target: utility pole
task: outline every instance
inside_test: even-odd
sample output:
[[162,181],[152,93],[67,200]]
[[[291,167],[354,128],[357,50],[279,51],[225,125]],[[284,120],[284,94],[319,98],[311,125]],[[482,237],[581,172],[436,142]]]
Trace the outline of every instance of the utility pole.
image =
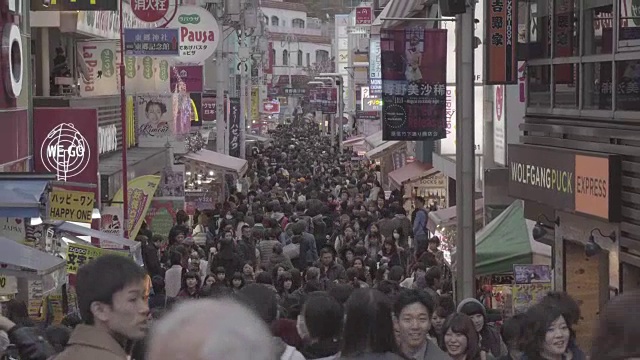
[[456,15],[456,110],[457,121],[456,141],[458,145],[456,156],[456,208],[458,223],[456,246],[456,294],[458,302],[465,298],[475,297],[475,162],[474,97],[474,28],[475,0],[471,0],[464,14]]
[[225,145],[225,139],[227,135],[226,122],[224,109],[225,85],[226,71],[225,66],[226,64],[224,52],[224,47],[225,41],[223,40],[220,45],[221,50],[217,50],[215,54],[216,64],[216,152],[227,155],[228,151]]
[[246,71],[248,50],[245,45],[246,29],[243,16],[241,19],[240,32],[240,53],[239,51],[240,59],[240,101],[241,107],[239,124],[240,132],[239,136],[240,158],[244,159],[246,156],[245,142],[246,128],[246,114],[247,110],[246,95],[247,88]]
[[343,90],[344,90],[343,78],[339,77],[336,82],[338,82],[338,98],[337,96],[338,104],[338,119],[337,123],[339,148],[339,154],[342,155],[343,153],[343,132],[344,128],[343,124],[344,120],[343,121],[344,115],[344,94]]

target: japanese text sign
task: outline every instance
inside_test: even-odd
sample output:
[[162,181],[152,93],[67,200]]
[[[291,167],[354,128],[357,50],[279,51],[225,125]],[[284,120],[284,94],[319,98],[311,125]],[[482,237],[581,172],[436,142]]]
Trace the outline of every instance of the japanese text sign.
[[382,118],[383,140],[413,141],[418,140],[438,140],[446,137],[446,61],[447,31],[442,29],[411,28],[405,29],[383,30],[381,35],[382,61]]
[[161,28],[135,29],[128,28],[124,29],[125,55],[132,55],[168,56],[175,56],[179,55],[179,29]]
[[285,95],[303,95],[306,93],[306,89],[302,88],[285,88],[284,91]]
[[55,189],[49,194],[48,211],[48,219],[52,220],[71,221],[75,222],[92,223],[92,212],[95,200],[93,192],[71,191],[59,189]]
[[491,85],[517,84],[517,54],[516,50],[517,44],[517,6],[515,0],[486,0],[487,12],[489,21],[485,22],[487,38],[485,43],[486,49],[485,69],[486,79],[486,84]]
[[240,98],[230,98],[229,115],[228,119],[229,139],[229,156],[240,157],[240,110],[241,112]]
[[169,0],[134,0],[133,4],[132,9],[133,14],[139,19],[145,22],[155,22],[164,18],[166,18],[169,9],[168,6]]
[[321,98],[320,103],[321,101],[321,109],[324,114],[336,114],[338,111],[338,87],[321,87],[319,89]]
[[203,94],[202,99],[201,108],[202,106],[201,121],[216,121],[216,96],[205,94]]
[[179,6],[173,19],[167,26],[179,29],[180,39],[179,44],[180,52],[180,56],[179,60],[184,63],[197,64],[202,64],[213,54],[217,47],[221,36],[219,27],[217,22],[213,15],[203,7],[197,6]]
[[372,25],[373,15],[372,7],[368,6],[359,6],[361,7],[356,7],[356,25]]
[[115,0],[41,0],[30,0],[30,10],[33,11],[101,11],[99,10],[108,11],[117,11],[119,1]]
[[68,244],[67,253],[67,273],[72,274],[77,274],[78,269],[83,265],[96,258],[108,254],[117,254],[123,256],[128,256],[128,253],[124,252],[103,250],[92,246],[76,244]]

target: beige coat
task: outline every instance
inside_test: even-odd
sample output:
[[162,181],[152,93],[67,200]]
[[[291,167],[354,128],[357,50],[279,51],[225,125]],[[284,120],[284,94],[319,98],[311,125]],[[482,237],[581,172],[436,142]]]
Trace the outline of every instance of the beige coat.
[[78,360],[82,359],[93,360],[124,360],[128,359],[128,355],[123,348],[110,334],[103,330],[94,326],[84,325],[78,325],[72,333],[68,345],[64,351],[54,358],[54,360]]

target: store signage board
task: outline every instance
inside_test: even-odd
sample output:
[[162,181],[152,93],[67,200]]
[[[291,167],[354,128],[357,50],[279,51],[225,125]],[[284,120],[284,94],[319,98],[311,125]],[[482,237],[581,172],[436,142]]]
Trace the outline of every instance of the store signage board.
[[373,20],[373,14],[372,7],[370,6],[358,6],[360,7],[356,7],[355,14],[355,19],[356,25],[371,25]]
[[144,29],[126,28],[124,30],[125,54],[139,56],[179,56],[179,29],[175,28],[166,28]]
[[240,157],[240,131],[239,133],[240,125],[240,113],[241,111],[240,98],[235,98],[230,98],[228,121],[229,151],[229,155],[235,157]]
[[263,113],[272,114],[279,114],[280,112],[280,103],[277,101],[266,101],[264,102],[263,103],[262,110]]
[[47,207],[47,218],[50,220],[67,221],[87,223],[92,223],[92,212],[95,200],[93,192],[73,191],[55,189],[49,193],[49,199]]
[[286,95],[295,95],[299,96],[301,95],[305,95],[306,91],[306,89],[302,88],[286,88],[285,87],[284,92]]
[[506,159],[507,153],[506,149],[507,141],[507,132],[505,114],[505,85],[494,85],[494,101],[492,109],[493,119],[493,127],[494,145],[493,149],[494,155],[494,162],[499,165],[504,166],[506,165]]
[[17,278],[13,276],[10,276],[0,275],[0,295],[13,295],[17,293],[18,291]]
[[176,91],[177,84],[180,82],[184,83],[186,93],[187,92],[202,92],[204,87],[203,78],[203,65],[179,65],[171,68],[170,73],[170,88],[172,92]]
[[30,0],[30,10],[33,11],[101,11],[99,10],[108,11],[117,11],[119,1],[115,0]]
[[584,153],[554,148],[530,145],[513,144],[508,146],[508,155],[509,179],[508,192],[511,197],[547,204],[555,209],[578,213],[616,223],[620,219],[621,199],[621,164],[620,157],[615,155],[596,153]]
[[485,65],[486,85],[498,85],[517,84],[518,80],[517,75],[518,65],[517,52],[518,6],[516,0],[486,0],[485,4],[486,8],[487,18],[492,20],[484,23],[486,27],[487,39],[485,43],[486,53]]
[[149,22],[149,23],[158,21],[162,19],[166,19],[168,13],[170,0],[135,0],[132,9],[133,14],[139,19],[145,22]]
[[179,41],[179,61],[183,63],[196,64],[202,64],[213,55],[218,45],[221,35],[217,21],[211,13],[204,8],[199,6],[179,6],[173,19],[167,26],[170,28],[178,28],[180,36]]

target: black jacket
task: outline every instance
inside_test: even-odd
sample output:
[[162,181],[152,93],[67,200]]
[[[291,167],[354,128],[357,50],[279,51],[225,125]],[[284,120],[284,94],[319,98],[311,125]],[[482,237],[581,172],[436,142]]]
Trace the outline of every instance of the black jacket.
[[14,326],[13,328],[9,330],[7,334],[11,343],[15,346],[18,351],[21,360],[45,360],[56,354],[53,348],[35,328],[29,327]]

